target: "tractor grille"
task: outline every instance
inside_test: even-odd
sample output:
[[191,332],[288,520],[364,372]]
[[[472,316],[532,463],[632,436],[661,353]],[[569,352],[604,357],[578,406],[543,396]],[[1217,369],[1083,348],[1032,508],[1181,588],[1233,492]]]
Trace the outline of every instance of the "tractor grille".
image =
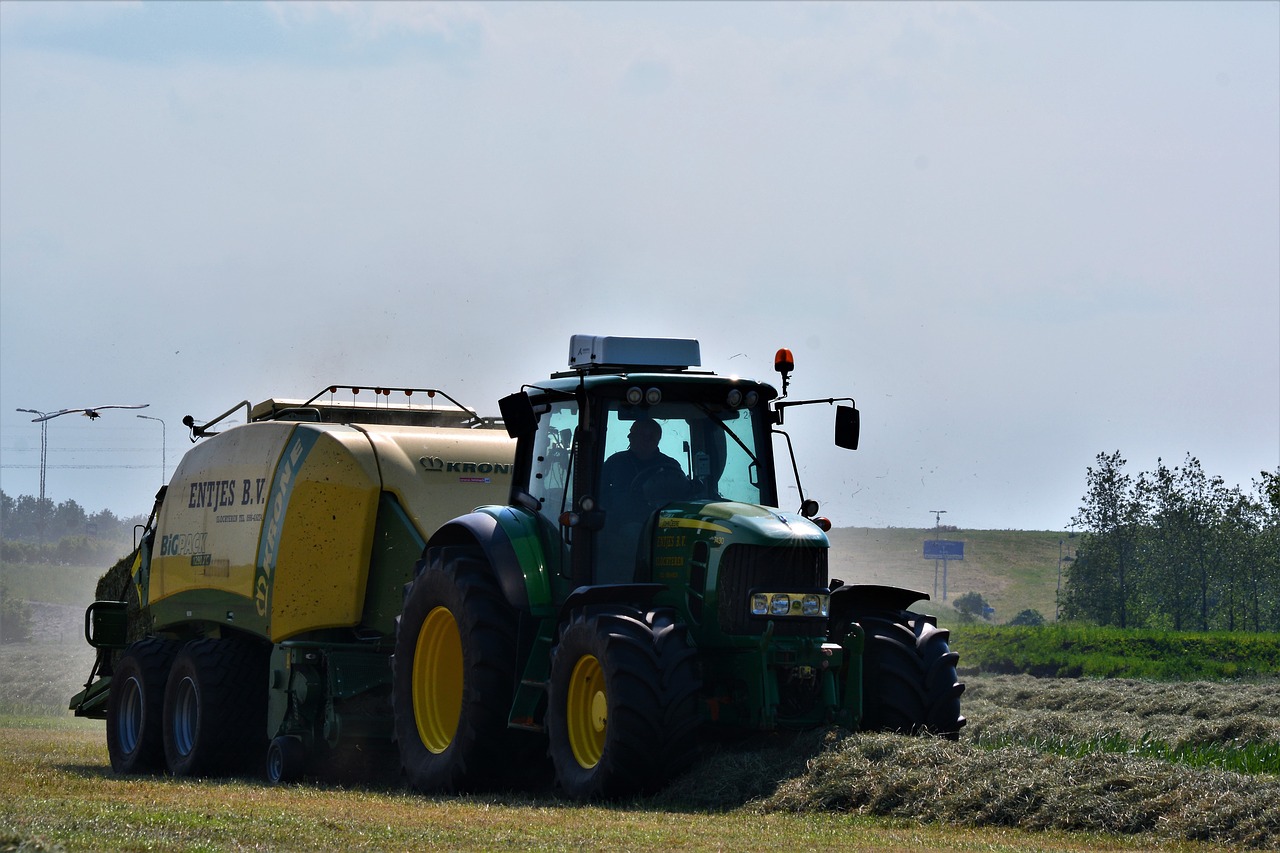
[[[736,544],[728,546],[720,560],[718,576],[719,621],[724,631],[734,634],[761,634],[769,620],[750,617],[750,594],[753,589],[788,592],[826,588],[828,581],[828,552],[825,548],[776,546],[772,547]],[[823,636],[827,630],[826,619],[776,619],[775,635],[794,636]]]

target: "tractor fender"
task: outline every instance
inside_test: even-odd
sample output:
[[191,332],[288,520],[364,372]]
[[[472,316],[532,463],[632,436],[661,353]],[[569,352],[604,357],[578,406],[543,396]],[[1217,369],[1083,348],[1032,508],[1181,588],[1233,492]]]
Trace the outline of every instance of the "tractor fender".
[[507,602],[519,612],[529,612],[533,606],[549,603],[550,596],[545,561],[540,543],[523,528],[522,519],[503,517],[516,514],[506,507],[484,507],[449,521],[432,534],[426,544],[424,553],[438,547],[461,546],[476,546],[482,551]]
[[646,610],[655,596],[668,588],[663,584],[651,583],[634,583],[630,584],[612,584],[581,586],[573,590],[561,606],[558,620],[563,624],[574,610],[604,604],[624,604],[634,606],[641,610]]
[[831,618],[835,623],[855,609],[878,609],[904,611],[917,601],[930,599],[929,594],[914,590],[877,584],[852,584],[841,586],[833,590],[831,596]]

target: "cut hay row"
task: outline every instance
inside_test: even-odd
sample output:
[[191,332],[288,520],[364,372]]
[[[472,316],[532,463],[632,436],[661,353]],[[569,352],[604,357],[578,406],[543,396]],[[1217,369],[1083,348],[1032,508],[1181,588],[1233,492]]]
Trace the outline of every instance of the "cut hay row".
[[716,748],[689,774],[655,799],[660,806],[721,810],[742,807],[767,812],[845,812],[965,826],[1000,826],[1030,830],[1095,831],[1256,848],[1280,847],[1280,690],[1276,681],[1255,683],[1164,683],[1133,681],[1042,680],[1023,675],[973,678],[966,693],[965,712],[971,722],[957,741],[828,730]]
[[970,826],[1002,826],[1030,830],[1100,831],[1123,834],[1148,833],[1167,838],[1264,848],[1280,845],[1280,778],[1196,768],[1126,755],[1092,754],[1076,759],[1017,746],[988,750],[970,743],[883,735],[848,735],[831,738],[798,776],[783,781],[774,793],[755,804],[762,811],[840,811]]

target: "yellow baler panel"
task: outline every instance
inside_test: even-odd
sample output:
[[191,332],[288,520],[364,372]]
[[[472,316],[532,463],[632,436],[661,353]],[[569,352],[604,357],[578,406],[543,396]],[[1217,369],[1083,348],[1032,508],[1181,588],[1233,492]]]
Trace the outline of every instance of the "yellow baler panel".
[[179,464],[168,487],[160,515],[157,534],[152,553],[149,604],[181,593],[209,591],[230,594],[245,599],[253,599],[255,563],[270,476],[295,425],[286,423],[274,423],[234,429],[191,448]]
[[483,505],[508,503],[515,443],[502,429],[420,429],[365,426],[379,458],[384,489],[394,494],[419,531],[426,536],[447,521]]
[[280,529],[268,604],[271,639],[277,642],[306,631],[359,624],[363,608],[381,484],[372,447],[359,430],[307,424],[297,429],[321,431],[298,470]]

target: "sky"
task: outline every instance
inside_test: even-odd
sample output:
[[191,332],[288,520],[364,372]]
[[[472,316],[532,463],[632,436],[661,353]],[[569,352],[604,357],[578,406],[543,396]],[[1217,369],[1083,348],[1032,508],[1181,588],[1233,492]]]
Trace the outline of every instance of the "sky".
[[1097,454],[1120,450],[1133,474],[1197,457],[1206,472],[1242,488],[1280,465],[1280,2],[1058,3],[40,3],[0,2],[0,487],[11,496],[39,493],[40,426],[18,407],[47,412],[106,404],[149,405],[48,421],[47,496],[124,516],[148,512],[155,491],[190,444],[181,418],[209,419],[243,400],[309,396],[331,383],[440,388],[484,413],[497,414],[496,399],[565,366],[572,333],[697,338],[705,368],[769,380],[778,347],[794,351],[793,398],[854,396],[863,417],[859,450],[835,449],[827,406],[788,413],[805,491],[838,526],[1067,530]]

